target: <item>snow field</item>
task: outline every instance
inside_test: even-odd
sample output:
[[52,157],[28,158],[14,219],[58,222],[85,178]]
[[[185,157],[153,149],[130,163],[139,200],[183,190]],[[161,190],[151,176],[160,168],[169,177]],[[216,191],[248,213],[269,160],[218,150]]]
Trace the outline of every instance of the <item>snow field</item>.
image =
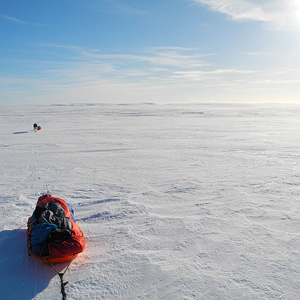
[[[87,238],[86,251],[78,256],[65,276],[69,283],[66,287],[68,299],[117,299],[128,300],[165,299],[176,300],[205,299],[209,300],[240,299],[296,299],[299,292],[298,270],[300,265],[299,252],[299,190],[300,176],[298,160],[300,156],[299,149],[300,107],[263,105],[146,105],[79,105],[24,107],[0,107],[1,124],[0,135],[1,166],[0,177],[0,275],[0,299],[60,299],[59,279],[51,268],[26,255],[26,221],[33,211],[38,197],[46,192],[64,199],[74,207],[76,220]],[[33,132],[32,125],[36,121],[43,127],[40,132]]]

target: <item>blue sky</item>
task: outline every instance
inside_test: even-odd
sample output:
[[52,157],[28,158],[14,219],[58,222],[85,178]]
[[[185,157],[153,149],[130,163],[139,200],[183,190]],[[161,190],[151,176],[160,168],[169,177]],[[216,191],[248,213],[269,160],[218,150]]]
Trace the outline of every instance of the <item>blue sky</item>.
[[300,0],[116,0],[14,0],[0,2],[0,32],[1,36],[0,57],[0,104],[98,103],[120,103],[143,102],[171,103],[176,102],[300,102]]

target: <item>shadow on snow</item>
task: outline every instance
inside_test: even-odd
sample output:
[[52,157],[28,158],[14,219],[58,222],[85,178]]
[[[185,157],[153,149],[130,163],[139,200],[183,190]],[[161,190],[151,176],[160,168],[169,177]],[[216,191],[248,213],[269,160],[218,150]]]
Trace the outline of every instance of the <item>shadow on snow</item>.
[[15,132],[12,134],[24,134],[29,132],[27,131],[24,131],[20,132]]
[[50,266],[44,264],[36,260],[28,255],[26,244],[27,243],[26,230],[24,229],[16,229],[14,230],[7,230],[0,232],[0,272],[1,276],[0,285],[0,291],[1,299],[12,300],[28,300],[33,298],[47,287],[51,279],[56,275],[53,271]]

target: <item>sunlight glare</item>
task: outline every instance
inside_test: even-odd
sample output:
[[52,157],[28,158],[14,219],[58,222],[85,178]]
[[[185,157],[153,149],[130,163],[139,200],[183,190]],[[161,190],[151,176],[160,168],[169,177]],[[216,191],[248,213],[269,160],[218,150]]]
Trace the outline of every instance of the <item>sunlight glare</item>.
[[300,27],[300,2],[299,0],[295,0],[294,2],[295,12],[294,10],[295,24],[298,26],[296,27]]

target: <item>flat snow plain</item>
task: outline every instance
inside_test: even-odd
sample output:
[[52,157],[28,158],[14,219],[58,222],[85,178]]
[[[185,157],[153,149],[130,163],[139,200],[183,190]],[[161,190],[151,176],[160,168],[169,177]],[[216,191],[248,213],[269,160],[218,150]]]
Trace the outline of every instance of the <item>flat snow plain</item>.
[[[296,300],[300,294],[300,106],[268,105],[218,105],[214,104],[166,105],[137,104],[127,105],[113,105],[105,104],[83,105],[65,105],[13,107],[0,107],[0,298],[7,300],[48,300],[61,299],[59,278],[51,268],[28,256],[26,248],[26,223],[40,195],[48,193],[64,199],[74,207],[76,220],[87,238],[86,251],[78,256],[65,276],[68,299],[75,300],[99,299],[112,300],[181,300],[202,299],[206,300],[275,299]],[[36,121],[43,129],[35,133],[32,126]]]

